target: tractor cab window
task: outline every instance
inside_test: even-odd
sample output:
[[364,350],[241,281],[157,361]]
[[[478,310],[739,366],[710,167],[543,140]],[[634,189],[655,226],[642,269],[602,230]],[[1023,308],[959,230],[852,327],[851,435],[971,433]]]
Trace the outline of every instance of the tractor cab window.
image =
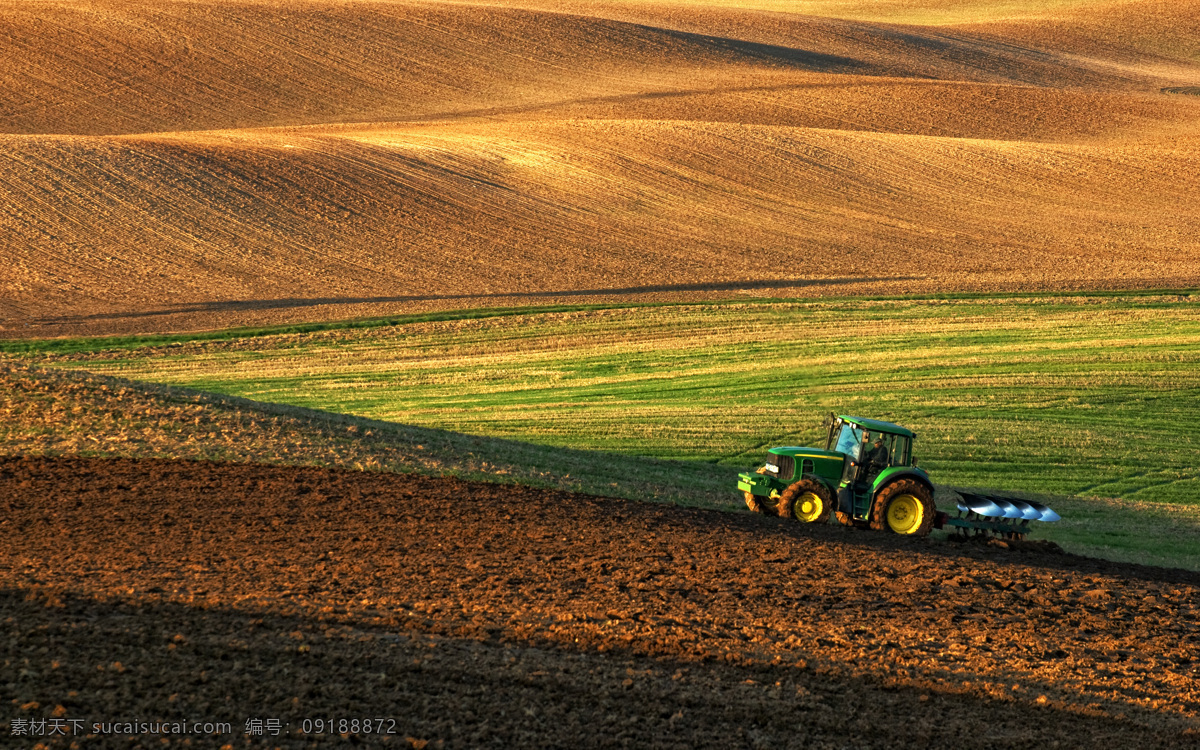
[[884,466],[904,466],[909,465],[909,454],[911,443],[909,437],[885,433],[880,433],[875,437],[882,441],[886,454],[886,462],[879,462]]
[[864,431],[859,427],[851,423],[843,423],[837,442],[835,450],[849,456],[851,459],[858,462],[864,438]]

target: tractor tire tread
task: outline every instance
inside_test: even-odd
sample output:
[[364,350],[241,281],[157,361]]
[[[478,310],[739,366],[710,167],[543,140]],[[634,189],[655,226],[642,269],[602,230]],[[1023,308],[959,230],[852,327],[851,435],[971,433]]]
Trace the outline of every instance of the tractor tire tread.
[[917,498],[923,506],[923,516],[920,527],[911,534],[911,536],[928,536],[932,529],[936,512],[932,491],[925,485],[913,479],[901,479],[889,485],[879,492],[872,507],[870,529],[878,531],[891,531],[887,521],[887,510],[892,499],[898,495],[909,494]]
[[829,489],[819,482],[811,478],[802,478],[787,487],[780,497],[777,509],[778,515],[782,518],[793,518],[794,505],[798,498],[807,492],[811,492],[819,497],[822,503],[822,509],[819,515],[810,523],[824,523],[828,521],[835,502],[833,494]]
[[867,525],[864,521],[857,520],[850,514],[845,513],[841,511],[836,511],[835,515],[837,522],[843,526],[850,527],[856,527],[861,528]]
[[749,510],[753,513],[766,515],[768,512],[765,505],[759,497],[748,491],[744,491],[744,499]]

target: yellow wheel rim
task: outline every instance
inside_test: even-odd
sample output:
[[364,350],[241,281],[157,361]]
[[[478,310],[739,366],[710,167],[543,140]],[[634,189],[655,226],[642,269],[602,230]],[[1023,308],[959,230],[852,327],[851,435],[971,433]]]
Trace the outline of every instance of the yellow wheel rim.
[[812,492],[807,492],[800,496],[796,501],[793,508],[793,512],[796,518],[803,522],[810,523],[816,521],[821,515],[824,508],[824,504],[821,498],[816,494]]
[[900,534],[913,534],[920,528],[924,519],[924,507],[918,498],[910,494],[903,494],[894,498],[889,505],[887,511],[887,522],[890,529],[894,532]]

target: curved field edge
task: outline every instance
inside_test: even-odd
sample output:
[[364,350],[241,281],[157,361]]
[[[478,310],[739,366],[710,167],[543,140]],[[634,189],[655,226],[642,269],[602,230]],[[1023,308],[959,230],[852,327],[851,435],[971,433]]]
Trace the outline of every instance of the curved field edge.
[[[510,428],[505,438],[463,434],[498,430],[487,419],[503,420],[502,408],[461,409],[475,421],[455,431],[397,423],[429,418],[429,411],[374,420],[335,412],[352,411],[355,406],[329,401],[318,410],[261,401],[299,399],[304,391],[325,395],[348,392],[312,368],[334,351],[341,366],[361,356],[377,376],[380,348],[400,338],[424,339],[424,345],[495,348],[498,342],[528,346],[551,324],[583,328],[588,336],[587,315],[605,315],[603,310],[548,313],[528,310],[493,319],[434,321],[191,343],[172,337],[140,352],[115,348],[97,353],[104,341],[66,340],[57,356],[41,349],[35,360],[155,377],[143,364],[163,365],[157,378],[177,378],[179,367],[248,364],[255,373],[269,366],[271,357],[294,357],[274,364],[304,373],[287,389],[275,389],[258,401],[62,370],[37,369],[14,361],[5,366],[0,450],[12,454],[147,456],[339,466],[371,470],[432,473],[585,491],[593,494],[729,508],[739,504],[731,484],[737,469],[755,465],[766,445],[816,440],[807,422],[817,421],[822,407],[783,404],[778,418],[805,428],[724,458],[677,461],[614,453],[614,449],[647,451],[647,444],[625,445],[601,428],[589,427],[586,438],[612,442],[608,450],[578,450],[565,445],[531,444],[547,435]],[[1125,451],[1111,460],[1149,466],[1121,468],[1119,481],[1093,484],[1084,499],[1044,491],[1032,495],[1061,511],[1064,521],[1038,527],[1036,537],[1058,541],[1070,551],[1117,560],[1197,569],[1200,565],[1200,509],[1193,502],[1147,502],[1102,497],[1142,489],[1138,481],[1186,492],[1196,481],[1168,475],[1194,457],[1194,448],[1182,443],[1142,444],[1143,435],[1121,434]],[[950,408],[945,426],[925,440],[922,462],[938,480],[957,479],[949,484],[1021,489],[1011,477],[990,482],[962,481],[962,466],[984,463],[994,451],[1009,449],[977,430],[989,428],[983,414],[993,408],[996,422],[1012,421],[1011,409],[983,406],[985,411],[957,422]],[[1063,333],[1079,335],[1081,315],[1063,316],[1063,306],[1086,305],[1092,312],[1136,304],[1143,322],[1160,317],[1158,310],[1186,309],[1187,295],[1148,297],[1058,298],[1040,305],[1043,333],[1068,319],[1076,322]],[[1015,304],[1033,305],[1037,300],[971,299],[924,300],[945,319],[959,314],[979,331],[988,318],[1011,317]],[[1106,450],[1122,442],[1093,430],[1123,430],[1121,419],[1092,424],[1064,422],[1056,441],[1064,447],[1080,436]],[[1149,343],[1144,354],[1186,369],[1195,349],[1184,330],[1183,336]],[[1127,393],[1152,410],[1186,398],[1187,383],[1169,383],[1157,393],[1144,385]],[[841,301],[836,304],[843,321],[866,315],[869,326],[888,305],[916,304],[910,300]],[[667,315],[668,329],[698,310],[723,308],[712,305],[609,311],[644,316]],[[938,455],[958,428],[980,455]],[[1112,335],[1130,324],[1111,310],[1097,320],[1110,344],[1123,340]],[[896,392],[882,394],[886,414],[854,397],[855,410],[888,416],[900,404]],[[1185,434],[1187,427],[1165,411],[1157,415],[1159,435]],[[1070,462],[1099,459],[1068,454],[1055,464],[1033,467],[1043,473],[1071,473]],[[735,310],[804,310],[794,301],[760,305],[725,305]],[[1097,413],[1068,394],[1061,405],[1079,414]],[[593,424],[603,411],[583,409],[576,425]],[[254,389],[208,378],[206,389]],[[990,316],[961,315],[972,305],[992,308]],[[1060,369],[1047,375],[1070,385],[1072,373]],[[972,356],[999,346],[974,340]],[[411,378],[398,358],[382,364]],[[657,352],[678,367],[680,352]],[[942,509],[953,508],[953,495],[938,498]],[[1158,324],[1168,329],[1180,323],[1168,316]],[[588,363],[593,357],[577,352],[570,357]],[[809,305],[828,309],[832,303],[812,301]]]
[[768,304],[716,304],[545,312],[157,346],[114,352],[41,352],[24,360],[375,419],[572,449],[712,462],[739,469],[754,466],[768,447],[820,442],[819,424],[827,411],[879,416],[912,427],[920,436],[917,455],[940,484],[1157,502],[1199,503],[1195,395],[1200,388],[1200,323],[1190,294],[1154,296],[797,301]]
[[[477,320],[500,317],[588,311],[708,305],[769,305],[790,303],[821,304],[820,297],[776,297],[762,296],[699,301],[621,302],[494,307],[475,307],[385,316],[363,317],[259,326],[248,326],[207,330],[119,335],[69,336],[37,338],[21,330],[4,331],[5,336],[0,336],[0,355],[57,355],[111,352],[143,348],[303,334],[342,330],[369,329],[442,321]],[[1044,292],[948,292],[931,294],[883,295],[841,295],[843,302],[923,300],[936,303],[977,300],[1034,300],[1047,298]],[[1052,295],[1055,299],[1090,298],[1171,298],[1200,300],[1200,288],[1183,287],[1109,290],[1057,291]]]
[[[69,370],[49,370],[0,359],[0,455],[147,458],[329,467],[398,474],[417,473],[576,491],[595,495],[740,511],[729,467],[703,462],[674,461],[550,447],[368,419]],[[1069,552],[1121,562],[1200,570],[1200,507],[1029,495],[1054,506],[1064,514],[1063,522],[1038,528],[1038,537],[1057,541]],[[938,504],[944,509],[953,506],[953,488],[939,488]]]
[[729,486],[730,469],[701,462],[683,462],[562,449],[381,421],[170,386],[139,382],[78,371],[45,369],[0,359],[0,455],[22,455],[160,458],[348,468],[353,470],[438,475],[584,492],[592,494],[709,507],[737,507]]

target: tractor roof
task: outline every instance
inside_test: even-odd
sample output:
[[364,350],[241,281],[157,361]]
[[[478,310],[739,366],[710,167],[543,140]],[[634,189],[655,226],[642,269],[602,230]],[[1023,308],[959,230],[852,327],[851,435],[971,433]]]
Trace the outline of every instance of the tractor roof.
[[838,415],[841,420],[855,424],[869,430],[906,436],[911,438],[915,437],[914,433],[910,430],[901,426],[891,423],[873,419],[863,418],[845,415]]

